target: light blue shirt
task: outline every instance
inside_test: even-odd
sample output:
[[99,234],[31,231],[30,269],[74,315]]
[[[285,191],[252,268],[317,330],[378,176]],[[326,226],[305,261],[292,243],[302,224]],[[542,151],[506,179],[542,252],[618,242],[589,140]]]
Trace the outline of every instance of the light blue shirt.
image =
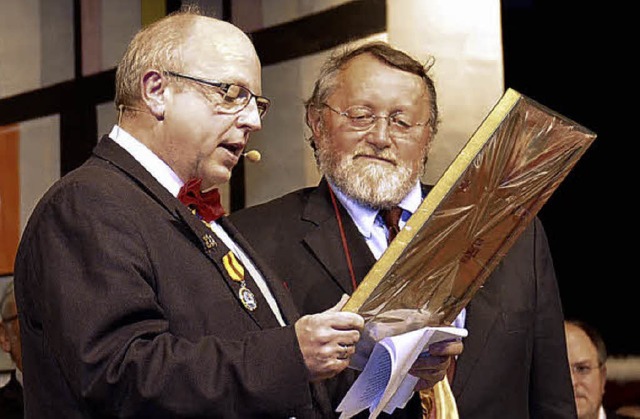
[[[340,202],[345,208],[365,240],[376,260],[380,258],[388,246],[387,239],[388,235],[388,231],[382,219],[377,210],[363,205],[349,198],[336,187],[329,182],[331,188]],[[415,213],[423,200],[421,183],[418,181],[406,196],[398,205],[403,210],[399,224],[402,229],[413,213]],[[466,314],[466,309],[463,309],[453,323],[454,326],[463,328],[465,324]]]

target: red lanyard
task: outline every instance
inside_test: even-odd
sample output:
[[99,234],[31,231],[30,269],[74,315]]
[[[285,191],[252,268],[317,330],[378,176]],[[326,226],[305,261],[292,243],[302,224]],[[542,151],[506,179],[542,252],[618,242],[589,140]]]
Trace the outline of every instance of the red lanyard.
[[337,201],[331,187],[329,185],[329,190],[335,213],[338,224],[342,242],[345,256],[351,278],[353,290],[355,291],[357,285],[353,268],[350,254],[343,226],[341,217],[338,206]]

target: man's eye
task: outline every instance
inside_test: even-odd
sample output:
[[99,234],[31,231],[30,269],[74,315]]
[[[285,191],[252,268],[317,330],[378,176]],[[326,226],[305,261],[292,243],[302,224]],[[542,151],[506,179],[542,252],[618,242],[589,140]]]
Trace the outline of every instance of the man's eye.
[[230,101],[234,101],[239,98],[238,97],[242,95],[242,89],[240,86],[236,85],[232,85],[230,86],[229,86],[225,95],[225,100]]
[[391,117],[391,119],[392,123],[401,128],[410,128],[412,125],[407,118],[403,115],[395,115]]
[[351,120],[356,121],[369,121],[372,119],[373,115],[372,113],[366,110],[352,110],[347,113],[347,115]]

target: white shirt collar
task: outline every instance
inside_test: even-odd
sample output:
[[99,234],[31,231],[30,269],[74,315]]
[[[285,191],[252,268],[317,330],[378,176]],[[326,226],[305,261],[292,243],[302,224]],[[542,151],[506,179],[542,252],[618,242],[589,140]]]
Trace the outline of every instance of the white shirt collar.
[[601,405],[599,409],[598,415],[598,419],[607,419],[607,417],[603,406]]
[[184,183],[171,168],[145,145],[123,129],[115,124],[108,136],[133,156],[154,178],[172,194],[176,197]]

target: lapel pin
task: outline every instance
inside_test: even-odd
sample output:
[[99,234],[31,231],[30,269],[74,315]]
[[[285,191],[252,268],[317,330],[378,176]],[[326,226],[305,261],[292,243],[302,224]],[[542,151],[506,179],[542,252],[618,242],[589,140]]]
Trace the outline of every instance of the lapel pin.
[[212,236],[209,234],[205,234],[202,238],[207,249],[210,249],[216,246],[216,243]]

